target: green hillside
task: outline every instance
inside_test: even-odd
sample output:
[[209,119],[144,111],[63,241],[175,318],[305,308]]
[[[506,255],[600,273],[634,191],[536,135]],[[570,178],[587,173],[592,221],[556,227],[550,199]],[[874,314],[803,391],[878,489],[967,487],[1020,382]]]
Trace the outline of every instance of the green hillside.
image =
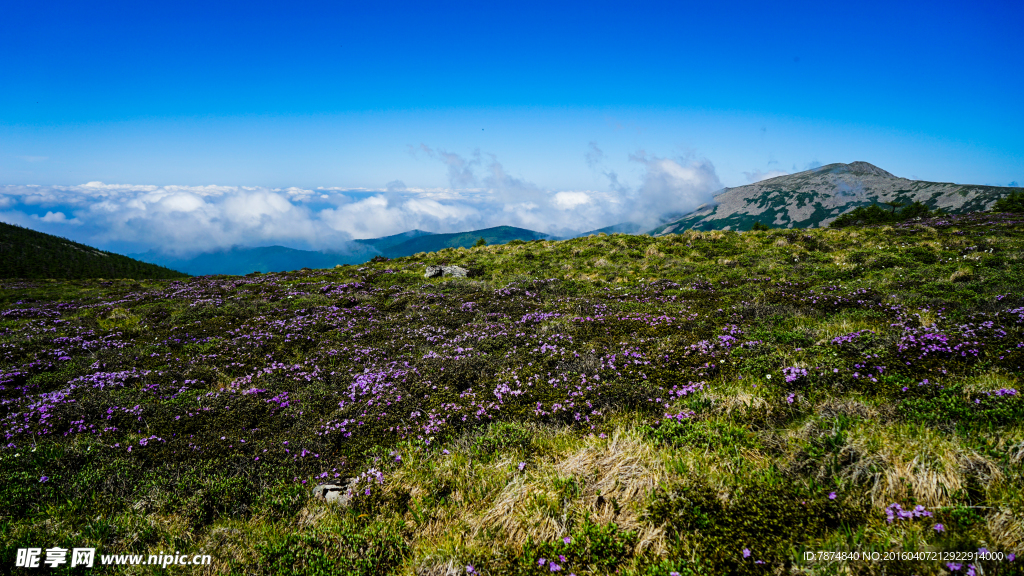
[[100,250],[59,237],[0,222],[0,278],[55,279],[118,278],[147,279],[167,279],[187,277],[187,275],[164,267],[138,261],[128,257]]
[[[1019,213],[978,213],[841,229],[687,232],[659,237],[620,234],[461,248],[336,268],[239,277],[210,276],[151,282],[0,282],[0,527],[0,565],[13,566],[21,548],[94,547],[100,555],[210,555],[211,566],[98,568],[85,574],[442,576],[995,575],[1020,575],[1024,540],[1024,217]],[[441,263],[477,268],[476,278],[424,278],[427,268]],[[317,485],[333,484],[346,502],[329,503],[313,495]]]
[[550,236],[530,230],[508,226],[497,227],[461,233],[441,234],[433,234],[421,236],[390,246],[381,246],[381,252],[388,257],[397,257],[408,256],[422,252],[434,252],[448,248],[471,247],[482,237],[489,245],[498,244],[504,244],[515,240],[528,241],[552,238]]

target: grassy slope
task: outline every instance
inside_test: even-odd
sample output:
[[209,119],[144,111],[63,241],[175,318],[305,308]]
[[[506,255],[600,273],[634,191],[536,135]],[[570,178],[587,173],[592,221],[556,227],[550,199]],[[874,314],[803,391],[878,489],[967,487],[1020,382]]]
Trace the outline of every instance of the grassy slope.
[[381,251],[388,257],[398,257],[409,256],[422,252],[433,252],[449,248],[465,248],[472,247],[481,237],[489,244],[504,244],[514,240],[529,241],[548,237],[538,232],[509,226],[500,226],[491,228],[462,233],[442,234],[435,234],[417,237],[395,245],[380,247]]
[[59,237],[0,222],[0,278],[44,278],[67,279],[100,278],[168,279],[188,276],[170,269],[132,259],[125,256],[103,251]]
[[[105,553],[207,552],[217,560],[210,573],[466,574],[466,564],[486,574],[552,574],[552,561],[566,574],[789,573],[790,566],[816,573],[940,574],[944,561],[803,563],[802,551],[1024,551],[1024,406],[1018,393],[1022,371],[1024,222],[1001,216],[978,216],[895,227],[746,233],[692,232],[660,238],[621,235],[462,249],[343,269],[143,283],[6,283],[0,297],[0,380],[7,447],[0,450],[0,522],[4,536],[0,562],[9,566],[19,546],[97,546]],[[359,477],[358,495],[350,509],[325,506],[308,497],[313,483]],[[424,266],[444,262],[481,267],[484,280],[423,280]],[[886,521],[893,504],[932,515]],[[985,574],[1006,573],[1018,563],[984,561]]]

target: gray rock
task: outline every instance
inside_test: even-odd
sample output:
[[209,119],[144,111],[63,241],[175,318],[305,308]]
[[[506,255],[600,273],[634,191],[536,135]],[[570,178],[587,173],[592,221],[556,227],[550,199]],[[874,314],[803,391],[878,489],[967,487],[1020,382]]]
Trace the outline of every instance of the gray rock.
[[425,278],[446,277],[467,277],[469,270],[458,266],[428,266],[425,273]]
[[351,499],[351,495],[349,488],[356,480],[352,479],[344,486],[332,484],[320,484],[313,488],[313,496],[318,499],[323,500],[329,503],[335,503],[343,505],[347,505]]

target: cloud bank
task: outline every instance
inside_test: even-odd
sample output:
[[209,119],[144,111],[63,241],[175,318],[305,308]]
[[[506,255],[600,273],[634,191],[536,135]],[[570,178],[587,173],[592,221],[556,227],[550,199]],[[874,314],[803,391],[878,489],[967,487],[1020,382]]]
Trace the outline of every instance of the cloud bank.
[[[237,246],[281,245],[303,249],[345,252],[352,239],[379,237],[416,229],[445,234],[508,224],[562,237],[626,221],[654,226],[662,215],[688,211],[709,200],[721,186],[712,164],[706,160],[658,157],[641,151],[628,158],[642,169],[638,184],[632,186],[622,183],[613,171],[604,171],[609,190],[549,190],[509,172],[495,156],[477,151],[467,156],[424,145],[412,150],[416,155],[434,161],[446,170],[449,187],[433,189],[412,188],[395,179],[381,189],[278,189],[236,186],[127,185],[92,182],[75,186],[36,186],[0,185],[0,221],[17,224],[122,253],[153,251],[180,257]],[[594,170],[601,171],[605,156],[593,142],[585,158]]]

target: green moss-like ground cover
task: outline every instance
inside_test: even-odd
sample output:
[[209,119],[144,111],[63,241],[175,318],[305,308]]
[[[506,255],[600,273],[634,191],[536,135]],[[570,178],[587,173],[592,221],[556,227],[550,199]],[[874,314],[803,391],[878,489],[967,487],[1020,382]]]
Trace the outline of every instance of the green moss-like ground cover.
[[[0,295],[0,415],[5,436],[0,454],[0,565],[12,567],[19,547],[97,547],[100,554],[211,553],[214,565],[168,571],[227,574],[881,574],[1014,573],[1024,538],[1024,403],[1019,392],[1024,360],[1024,222],[1010,215],[977,214],[882,227],[754,232],[691,232],[659,238],[619,235],[450,250],[358,266],[267,275],[201,277],[180,281],[4,281]],[[1002,557],[969,560],[805,561],[805,552],[975,554],[981,548]],[[312,485],[358,478],[351,507],[331,507],[310,498]],[[427,264],[468,266],[474,278],[425,280]],[[106,567],[96,573],[165,573],[153,567]]]

